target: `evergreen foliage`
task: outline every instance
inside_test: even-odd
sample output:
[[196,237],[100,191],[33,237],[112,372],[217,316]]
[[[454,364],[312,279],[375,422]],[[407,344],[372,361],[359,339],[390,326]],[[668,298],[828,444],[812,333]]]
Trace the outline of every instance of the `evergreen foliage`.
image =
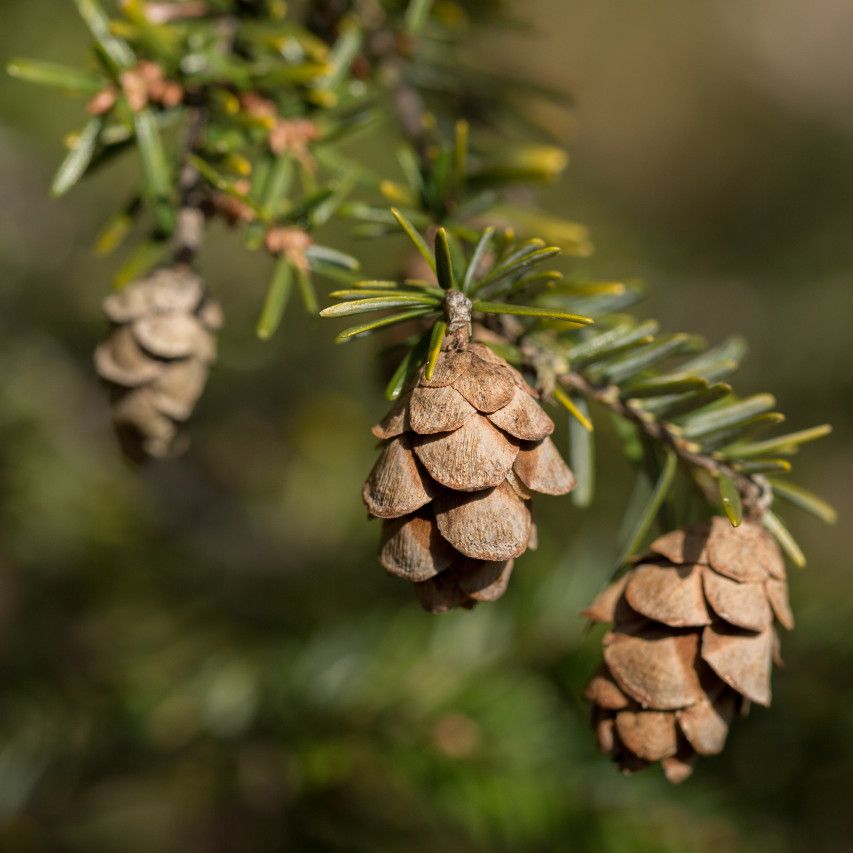
[[[434,373],[471,344],[519,377],[522,385],[569,424],[574,510],[593,504],[596,466],[594,424],[612,417],[636,476],[612,569],[627,569],[657,534],[722,515],[733,528],[765,527],[796,566],[806,559],[778,512],[781,503],[832,523],[836,513],[823,499],[790,480],[791,460],[804,444],[828,434],[829,426],[785,428],[771,393],[736,394],[731,381],[747,350],[739,337],[711,346],[692,333],[660,331],[657,321],[632,314],[645,290],[638,281],[591,280],[572,275],[572,260],[592,254],[586,228],[543,211],[535,204],[535,189],[556,180],[569,160],[537,106],[568,108],[563,96],[526,80],[505,77],[470,64],[465,47],[472,32],[487,25],[514,26],[513,11],[497,0],[461,3],[426,0],[315,0],[287,5],[279,0],[125,0],[109,10],[97,0],[74,0],[92,38],[91,60],[80,68],[27,59],[12,60],[8,73],[29,82],[58,88],[85,100],[88,118],[72,137],[51,189],[59,197],[124,154],[138,158],[139,183],[130,197],[118,200],[95,244],[100,255],[126,249],[108,305],[129,305],[146,282],[191,276],[213,219],[224,221],[240,235],[246,251],[269,255],[269,283],[257,311],[257,335],[266,341],[278,333],[295,288],[307,313],[345,322],[334,339],[342,345],[377,334],[389,341],[386,395],[402,412],[408,393],[434,382]],[[161,321],[176,293],[128,309],[108,314],[116,326],[100,349],[99,373],[113,385],[116,424],[127,426],[127,400],[134,400],[135,455],[168,456],[181,447],[174,422],[188,419],[214,357],[185,343],[200,336],[202,305],[213,304],[201,284],[178,329]],[[528,797],[533,838],[548,825],[548,803],[537,801],[532,778],[509,781],[486,762],[476,780],[495,820],[504,796]],[[463,721],[447,713],[430,733],[442,755],[464,754],[474,738]],[[380,173],[351,154],[354,139],[392,139],[397,160]],[[381,705],[404,701],[354,684],[365,676],[356,660],[347,713],[381,714]],[[377,271],[335,240],[343,232],[381,246],[392,261]],[[514,433],[492,416],[501,407],[475,407],[481,428],[509,435],[506,446],[548,441],[547,435]],[[177,357],[197,367],[192,389],[168,396],[159,385]],[[531,730],[540,724],[535,689],[509,701]],[[435,611],[494,598],[466,588],[462,597],[429,598]],[[392,669],[405,665],[398,650],[382,651],[378,627],[374,644],[363,653]],[[311,667],[310,655],[334,655],[342,642],[290,654],[289,667]],[[448,812],[460,809],[453,786],[465,781],[450,777],[440,795]],[[413,747],[409,772],[429,779],[430,763]],[[310,755],[319,778],[338,772],[323,754]],[[322,707],[321,685],[298,712],[312,714]],[[512,668],[487,672],[500,693]],[[400,649],[424,639],[402,625]],[[496,480],[510,495],[511,460]],[[511,552],[512,560],[528,547],[528,529]],[[360,761],[357,743],[349,743],[341,754]],[[544,749],[534,735],[519,750]],[[697,557],[666,565],[707,565]],[[150,430],[173,430],[154,442]]]

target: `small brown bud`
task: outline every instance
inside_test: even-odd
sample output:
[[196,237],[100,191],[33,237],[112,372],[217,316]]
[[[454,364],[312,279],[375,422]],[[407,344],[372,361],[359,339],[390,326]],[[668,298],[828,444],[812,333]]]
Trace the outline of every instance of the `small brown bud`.
[[312,241],[308,233],[300,229],[284,227],[273,227],[268,230],[265,236],[265,248],[274,255],[286,255],[295,266],[303,270],[308,270],[308,261],[305,253]]
[[278,111],[276,105],[270,100],[265,98],[255,91],[248,91],[240,94],[239,98],[241,109],[248,114],[256,118],[261,118],[278,119]]
[[[229,226],[234,226],[241,222],[253,221],[255,217],[254,211],[249,205],[232,195],[222,192],[214,194],[212,201],[215,211],[225,219]],[[240,179],[235,182],[234,187],[241,195],[248,195],[250,188],[250,182],[244,179]]]
[[176,82],[168,80],[162,67],[157,63],[147,60],[142,60],[133,68],[122,72],[120,79],[122,89],[132,110],[137,113],[150,103],[160,104],[167,107],[177,106],[183,100],[184,92],[182,87]]
[[184,95],[183,87],[179,84],[173,81],[165,81],[154,89],[150,89],[150,96],[152,101],[159,103],[168,108],[176,107],[183,101]]
[[313,168],[313,160],[309,149],[310,143],[316,140],[318,135],[316,127],[313,122],[306,119],[295,119],[293,120],[280,120],[270,131],[268,138],[270,150],[277,155],[288,152],[308,166]]
[[115,88],[110,86],[97,93],[92,97],[87,105],[87,112],[94,116],[100,116],[109,112],[115,105],[117,98],[117,92]]
[[139,112],[147,106],[148,102],[148,84],[143,75],[139,72],[138,67],[121,72],[120,81],[122,89],[130,107],[133,112]]

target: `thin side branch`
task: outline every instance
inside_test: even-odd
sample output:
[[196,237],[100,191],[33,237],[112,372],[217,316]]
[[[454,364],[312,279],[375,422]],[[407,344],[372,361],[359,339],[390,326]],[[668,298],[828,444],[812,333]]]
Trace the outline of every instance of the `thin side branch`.
[[205,231],[204,194],[199,172],[190,163],[189,158],[196,150],[204,127],[205,111],[201,106],[193,106],[188,109],[186,137],[178,183],[180,201],[174,238],[174,260],[178,263],[192,264],[202,245]]
[[761,475],[748,475],[736,470],[729,464],[712,456],[696,450],[694,445],[682,436],[668,424],[657,420],[645,410],[620,398],[618,385],[599,385],[591,382],[581,374],[573,371],[559,376],[558,380],[567,390],[575,392],[600,405],[637,426],[645,436],[659,444],[672,450],[683,464],[708,471],[715,479],[722,473],[731,478],[738,487],[747,514],[754,516],[762,515],[767,506],[770,493]]
[[[180,200],[174,237],[174,259],[176,263],[192,264],[203,243],[206,224],[204,185],[200,174],[191,163],[191,157],[197,153],[208,117],[206,103],[207,93],[203,90],[196,94],[187,108],[186,130],[178,180],[178,188]],[[217,41],[223,54],[227,53],[233,43],[236,30],[236,21],[230,16],[223,19],[219,25]],[[195,4],[178,4],[185,6]]]

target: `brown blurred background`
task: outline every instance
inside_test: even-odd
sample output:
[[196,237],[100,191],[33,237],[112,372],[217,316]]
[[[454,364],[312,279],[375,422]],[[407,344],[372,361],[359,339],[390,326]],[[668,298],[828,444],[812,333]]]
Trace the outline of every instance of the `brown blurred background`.
[[[91,241],[135,168],[125,163],[53,203],[47,191],[66,133],[80,123],[80,103],[12,81],[0,81],[0,807],[0,840],[11,851],[523,850],[658,851],[842,851],[853,848],[849,793],[853,784],[853,589],[850,582],[853,376],[849,347],[853,300],[853,5],[843,0],[693,0],[526,0],[514,9],[539,32],[480,38],[478,57],[573,91],[569,177],[546,193],[547,207],[591,226],[596,255],[566,267],[581,276],[642,276],[651,294],[639,312],[714,341],[735,332],[748,337],[752,353],[738,379],[741,392],[774,391],[792,429],[831,420],[836,432],[795,460],[800,481],[836,504],[841,520],[831,529],[791,511],[786,517],[810,560],[791,580],[798,627],[783,643],[786,668],[775,675],[773,709],[757,711],[735,728],[724,756],[703,760],[692,780],[673,790],[653,771],[626,780],[595,753],[580,692],[599,650],[575,614],[611,570],[614,535],[630,484],[628,469],[606,429],[601,439],[599,500],[584,514],[559,498],[542,502],[541,550],[524,560],[504,601],[472,612],[431,619],[374,563],[375,525],[367,525],[358,492],[373,455],[368,427],[384,410],[370,343],[335,349],[329,329],[292,310],[276,340],[263,344],[252,333],[269,271],[224,231],[213,240],[203,268],[229,314],[218,368],[198,413],[187,458],[140,473],[122,464],[110,433],[106,404],[90,368],[90,350],[103,330],[98,306],[114,267],[92,256]],[[70,3],[57,0],[3,0],[0,53],[78,62],[88,41]],[[374,273],[387,274],[388,257],[373,249]]]

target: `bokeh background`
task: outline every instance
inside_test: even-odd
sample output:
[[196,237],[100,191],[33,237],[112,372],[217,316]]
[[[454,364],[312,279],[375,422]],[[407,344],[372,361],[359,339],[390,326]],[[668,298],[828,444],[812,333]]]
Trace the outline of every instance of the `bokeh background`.
[[[791,581],[799,627],[783,645],[787,666],[775,676],[775,704],[736,725],[724,756],[703,760],[689,783],[670,789],[655,769],[626,780],[595,753],[580,692],[599,650],[576,613],[608,575],[631,475],[606,427],[600,441],[599,500],[583,514],[561,499],[541,500],[541,550],[524,558],[503,601],[470,612],[430,618],[373,560],[377,527],[366,522],[358,491],[374,454],[368,427],[384,409],[371,342],[335,349],[330,328],[293,310],[275,341],[261,344],[252,333],[268,271],[223,230],[212,240],[203,265],[228,314],[219,364],[193,425],[193,448],[184,459],[137,472],[122,463],[110,432],[106,404],[90,368],[90,350],[103,329],[98,305],[115,267],[92,256],[91,243],[134,165],[120,166],[54,203],[46,193],[66,133],[80,122],[80,103],[6,79],[0,87],[0,847],[12,851],[475,851],[839,851],[853,849],[853,589],[850,582],[853,383],[850,344],[853,301],[853,7],[848,0],[654,0],[524,0],[515,8],[537,31],[477,39],[479,59],[573,90],[577,108],[565,126],[574,159],[566,179],[545,194],[548,207],[590,225],[598,252],[568,268],[581,275],[644,277],[651,287],[641,313],[715,340],[736,331],[749,337],[753,352],[739,379],[741,391],[774,390],[792,429],[831,420],[837,431],[796,460],[801,481],[836,503],[841,519],[833,529],[790,511],[787,516],[810,561]],[[66,0],[2,0],[1,54],[80,61],[88,39]],[[397,261],[385,249],[368,257],[380,276]]]

